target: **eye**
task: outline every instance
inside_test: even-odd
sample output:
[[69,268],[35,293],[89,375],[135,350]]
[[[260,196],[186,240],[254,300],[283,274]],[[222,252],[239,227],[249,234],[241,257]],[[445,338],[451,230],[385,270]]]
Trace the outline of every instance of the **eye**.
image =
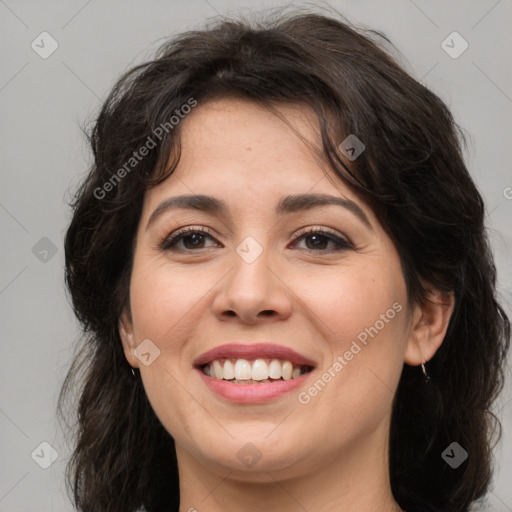
[[[292,244],[296,245],[300,239],[306,240],[306,246],[305,250],[320,252],[326,251],[331,252],[353,249],[352,244],[346,240],[333,233],[320,228],[308,228],[300,231],[293,239]],[[162,250],[178,251],[179,252],[194,251],[194,249],[203,249],[208,248],[205,244],[206,239],[210,239],[215,240],[209,229],[205,227],[197,228],[189,227],[176,232],[166,238],[159,244]],[[209,247],[218,247],[218,244],[214,244]],[[330,242],[332,247],[326,247]],[[307,243],[308,238],[311,243]]]
[[[200,229],[190,227],[179,231],[171,236],[163,240],[160,246],[162,250],[183,251],[206,248],[204,247],[205,238],[213,238],[208,228],[204,227]],[[183,247],[179,247],[179,243],[183,243]]]
[[[303,239],[306,241],[306,250],[315,251],[340,251],[354,248],[351,243],[335,234],[318,228],[307,228],[300,231],[295,237],[293,243],[296,244],[298,240]],[[329,249],[325,246],[330,243],[334,244],[334,248]],[[307,243],[308,238],[312,243]]]

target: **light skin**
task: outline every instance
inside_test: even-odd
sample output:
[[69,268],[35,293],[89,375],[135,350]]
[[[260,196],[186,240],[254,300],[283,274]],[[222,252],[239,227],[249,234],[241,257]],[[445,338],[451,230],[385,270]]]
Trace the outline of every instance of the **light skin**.
[[[130,287],[130,306],[120,320],[120,334],[128,364],[139,368],[144,387],[156,415],[175,440],[180,476],[180,512],[191,510],[258,512],[264,510],[327,512],[388,512],[400,510],[391,493],[388,470],[388,443],[392,402],[404,363],[417,366],[433,357],[443,340],[453,308],[453,297],[430,289],[430,301],[409,309],[405,283],[397,250],[369,206],[314,156],[310,149],[282,119],[253,102],[224,98],[199,105],[181,122],[182,157],[172,176],[146,192],[138,229]],[[239,340],[284,344],[318,363],[304,387],[264,404],[234,404],[210,392],[192,362],[206,350]],[[403,307],[307,405],[297,401],[298,393],[307,389],[346,351],[361,332],[373,325],[396,302]],[[321,193],[352,201],[363,211],[371,227],[349,208],[330,205],[278,215],[274,209],[284,195]],[[227,210],[223,215],[188,209],[167,209],[148,222],[156,208],[171,197],[196,194],[207,195],[225,201]],[[320,145],[315,115],[306,106],[278,106],[282,114],[311,144]],[[149,367],[140,363],[133,350],[147,338],[160,349],[160,354]],[[235,250],[250,235],[264,250],[254,262],[248,264]],[[210,232],[180,239],[174,248],[161,249],[160,242],[178,229],[189,227]],[[262,456],[252,467],[245,466],[236,454],[250,441]],[[302,228],[321,229],[350,243],[342,248],[323,234],[307,234],[293,241]]]

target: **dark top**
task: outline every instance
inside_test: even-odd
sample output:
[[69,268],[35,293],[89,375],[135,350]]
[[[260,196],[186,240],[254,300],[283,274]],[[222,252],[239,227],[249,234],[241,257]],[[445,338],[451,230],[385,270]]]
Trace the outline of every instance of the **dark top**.
[[[425,505],[418,508],[411,508],[405,509],[405,512],[455,512],[451,509],[446,507],[438,507],[431,505]],[[153,511],[156,512],[179,512],[179,507],[172,510],[168,508],[164,508]],[[138,512],[146,512],[144,509]]]

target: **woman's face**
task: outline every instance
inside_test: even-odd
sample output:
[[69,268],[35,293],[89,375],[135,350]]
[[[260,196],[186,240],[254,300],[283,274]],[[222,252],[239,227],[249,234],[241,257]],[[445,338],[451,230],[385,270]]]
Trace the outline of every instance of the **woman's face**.
[[[174,174],[146,193],[138,231],[130,289],[131,323],[125,317],[121,335],[128,362],[139,367],[144,386],[155,413],[175,441],[179,460],[189,459],[215,470],[237,471],[238,478],[256,480],[267,470],[283,477],[304,474],[335,460],[346,460],[366,449],[384,444],[388,431],[393,398],[401,373],[414,315],[407,308],[406,288],[397,251],[370,208],[315,158],[306,144],[282,119],[251,102],[224,99],[200,104],[182,121],[182,156]],[[282,106],[278,108],[309,143],[320,145],[314,114],[305,107]],[[205,375],[204,363],[212,363],[223,379]],[[187,229],[202,232],[183,236],[170,243],[171,237]],[[338,204],[320,204],[319,197],[337,199]],[[189,200],[173,206],[170,200],[186,195]],[[298,377],[305,364],[311,371]]]

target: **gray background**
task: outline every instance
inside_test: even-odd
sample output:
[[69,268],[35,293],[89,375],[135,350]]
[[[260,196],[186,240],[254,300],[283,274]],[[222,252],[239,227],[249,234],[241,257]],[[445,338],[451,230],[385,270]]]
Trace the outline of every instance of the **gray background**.
[[[70,452],[55,419],[56,398],[79,332],[63,288],[63,236],[71,215],[66,203],[89,165],[89,155],[79,125],[92,118],[116,79],[125,69],[148,58],[163,38],[184,30],[201,27],[207,18],[220,14],[249,13],[257,8],[245,0],[189,0],[185,2],[72,0],[64,2],[46,1],[0,0],[0,31],[1,49],[0,102],[1,177],[0,200],[1,247],[0,302],[2,345],[0,380],[0,512],[65,511],[73,509],[65,495],[63,470]],[[512,229],[510,224],[512,208],[511,135],[512,89],[510,76],[512,0],[433,1],[411,0],[378,1],[334,0],[330,3],[352,21],[383,30],[405,56],[410,73],[446,100],[457,120],[471,136],[467,157],[468,166],[487,203],[489,227],[499,273],[499,287],[511,315],[512,279]],[[510,381],[495,409],[504,426],[503,439],[497,450],[495,485],[483,509],[501,512],[512,511],[512,396]],[[455,30],[470,44],[467,50],[456,59],[447,54],[440,43]],[[31,44],[45,30],[58,42],[58,49],[45,60],[31,48]],[[60,454],[57,460],[45,471],[30,456],[42,463],[48,462],[49,447],[37,448],[45,440]],[[285,4],[273,1],[259,3],[257,9]],[[461,49],[460,41],[454,40],[454,50]]]

